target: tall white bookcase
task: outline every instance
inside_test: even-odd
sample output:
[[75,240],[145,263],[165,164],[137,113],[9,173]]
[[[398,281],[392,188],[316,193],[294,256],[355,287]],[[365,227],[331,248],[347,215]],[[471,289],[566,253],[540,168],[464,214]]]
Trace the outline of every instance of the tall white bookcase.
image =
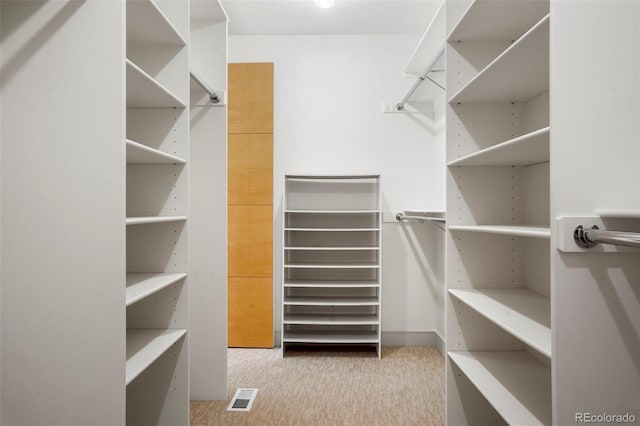
[[446,53],[447,91],[447,216],[448,226],[446,268],[447,272],[447,422],[452,425],[475,424],[550,424],[552,420],[551,380],[550,255],[549,116],[549,1],[462,1],[448,1],[446,5],[447,35]]
[[[226,216],[223,203],[226,169],[226,70],[227,18],[218,0],[131,0],[86,2],[8,1],[0,3],[2,87],[2,180],[1,287],[2,301],[0,423],[39,425],[188,425],[190,394],[202,399],[226,398],[226,339],[224,309],[226,289]],[[192,89],[189,76],[195,66],[198,76],[222,95],[218,106],[199,104],[204,94]],[[189,373],[207,385],[192,393]],[[190,313],[190,299],[197,300],[195,315]],[[191,225],[191,209],[201,212]],[[198,159],[191,162],[192,142]],[[189,352],[192,345],[198,350],[199,358]]]
[[381,212],[380,179],[377,175],[323,176],[286,175],[284,185],[283,264],[282,351],[293,345],[358,345],[374,346],[379,357],[381,353]]

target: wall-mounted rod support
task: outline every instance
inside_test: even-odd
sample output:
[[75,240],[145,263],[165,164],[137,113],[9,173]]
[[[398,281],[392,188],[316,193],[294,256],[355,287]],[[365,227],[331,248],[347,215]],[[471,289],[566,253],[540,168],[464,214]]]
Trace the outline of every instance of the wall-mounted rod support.
[[203,81],[196,75],[192,72],[190,72],[190,76],[192,80],[200,86],[205,92],[209,94],[210,100],[213,104],[216,104],[220,102],[220,99],[213,89],[212,89]]
[[574,229],[574,239],[577,245],[583,248],[591,248],[595,246],[599,243],[607,244],[640,248],[640,233],[631,232],[613,231],[600,230],[595,224],[592,228],[584,228],[581,224]]
[[[444,72],[444,70],[437,69],[437,70],[430,69],[422,76],[418,77],[418,78],[408,92],[401,101],[397,103],[395,107],[397,111],[403,111],[405,105],[413,95],[420,85],[426,80],[430,81],[439,87],[443,90],[446,90],[444,86],[432,79],[429,75],[430,73],[439,72]],[[444,49],[443,49],[431,66],[435,65],[444,53]]]
[[407,215],[403,213],[397,213],[395,217],[397,221],[402,221],[406,220],[411,221],[418,221],[419,223],[434,222],[446,222],[446,218],[437,217],[423,216],[419,216]]

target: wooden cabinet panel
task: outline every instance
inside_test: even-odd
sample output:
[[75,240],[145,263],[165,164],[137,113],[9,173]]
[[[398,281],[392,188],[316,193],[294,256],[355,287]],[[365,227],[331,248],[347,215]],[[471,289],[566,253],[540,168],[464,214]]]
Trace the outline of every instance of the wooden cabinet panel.
[[273,82],[274,68],[273,63],[240,63],[236,64],[229,64],[228,83],[229,88],[228,111],[228,133],[273,133]]
[[228,302],[229,306],[228,323],[229,336],[228,345],[232,347],[262,347],[269,348],[273,347],[273,295],[272,278],[257,278],[235,277],[228,280]]
[[271,277],[273,273],[273,210],[271,205],[267,206],[228,206],[228,277]]
[[228,205],[272,205],[273,199],[273,134],[230,134],[228,138]]

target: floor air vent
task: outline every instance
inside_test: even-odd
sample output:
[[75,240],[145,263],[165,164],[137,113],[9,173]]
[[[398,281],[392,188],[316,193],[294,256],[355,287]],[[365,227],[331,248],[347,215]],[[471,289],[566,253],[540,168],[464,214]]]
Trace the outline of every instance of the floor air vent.
[[229,405],[226,411],[250,411],[251,408],[256,396],[258,389],[239,388],[236,392]]

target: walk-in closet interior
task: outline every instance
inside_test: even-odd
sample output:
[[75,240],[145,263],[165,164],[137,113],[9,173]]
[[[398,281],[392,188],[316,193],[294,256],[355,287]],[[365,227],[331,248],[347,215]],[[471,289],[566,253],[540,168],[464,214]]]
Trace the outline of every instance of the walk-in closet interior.
[[[0,426],[34,426],[262,424],[372,423],[356,411],[382,395],[408,371],[392,370],[398,358],[415,356],[417,348],[432,350],[440,376],[422,379],[425,412],[408,418],[385,412],[381,421],[458,426],[511,425],[640,424],[640,2],[623,0],[1,0],[0,5]],[[280,410],[268,405],[298,390],[261,387],[246,411],[228,411],[238,387],[257,388],[248,373],[236,378],[241,359],[261,374],[323,374],[320,403]],[[323,384],[339,371],[346,385],[372,374],[364,389],[349,389],[343,414],[327,401],[344,393]],[[417,394],[413,379],[397,400]]]

